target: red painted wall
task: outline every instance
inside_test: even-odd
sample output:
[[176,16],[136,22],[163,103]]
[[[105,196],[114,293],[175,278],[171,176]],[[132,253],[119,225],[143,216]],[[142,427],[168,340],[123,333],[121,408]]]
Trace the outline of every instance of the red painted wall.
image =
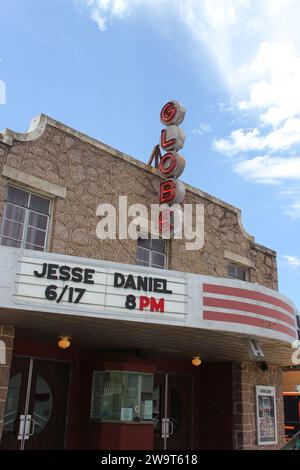
[[196,399],[199,404],[198,439],[199,445],[198,449],[209,450],[215,450],[213,449],[225,450],[233,448],[232,435],[232,367],[231,363],[222,363],[218,364],[208,364],[199,367],[198,386],[198,391]]

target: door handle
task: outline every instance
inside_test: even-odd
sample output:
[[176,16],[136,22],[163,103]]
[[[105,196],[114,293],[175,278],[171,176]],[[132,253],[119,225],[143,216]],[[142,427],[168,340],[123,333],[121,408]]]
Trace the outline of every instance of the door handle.
[[32,418],[31,420],[31,415],[27,415],[26,418],[25,425],[24,440],[28,440],[30,437],[30,430],[31,424]]
[[20,440],[24,439],[23,438],[25,425],[25,415],[20,415],[19,427],[17,439]]
[[163,438],[167,438],[171,437],[174,433],[175,428],[174,424],[170,418],[163,418],[162,421],[162,428],[161,437]]
[[32,428],[30,432],[29,433],[29,437],[33,436],[35,432],[35,428],[36,422],[35,420],[31,418],[30,421],[31,424],[32,422]]
[[169,435],[168,437],[172,436],[174,432],[174,424],[170,418],[169,421]]
[[32,436],[34,435],[36,422],[35,420],[31,418],[31,415],[20,415],[20,421],[18,435],[17,439],[20,440],[27,440]]
[[162,438],[166,438],[169,437],[168,434],[168,418],[162,418],[161,422],[162,422],[161,432],[161,436]]
[[162,421],[162,432],[161,437],[164,438],[169,438],[174,432],[174,423],[169,419],[171,418],[163,418]]

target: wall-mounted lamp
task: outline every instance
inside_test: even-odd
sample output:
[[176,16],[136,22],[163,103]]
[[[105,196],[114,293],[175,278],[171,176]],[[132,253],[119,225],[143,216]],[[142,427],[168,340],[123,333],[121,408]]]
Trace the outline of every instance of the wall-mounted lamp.
[[194,366],[198,366],[201,365],[202,362],[199,356],[194,356],[192,359],[192,363]]
[[260,361],[264,359],[264,353],[262,349],[256,340],[252,339],[250,339],[246,341],[246,345],[249,357],[252,361]]
[[59,338],[58,345],[60,348],[65,349],[69,348],[71,344],[70,339],[68,336],[63,336]]

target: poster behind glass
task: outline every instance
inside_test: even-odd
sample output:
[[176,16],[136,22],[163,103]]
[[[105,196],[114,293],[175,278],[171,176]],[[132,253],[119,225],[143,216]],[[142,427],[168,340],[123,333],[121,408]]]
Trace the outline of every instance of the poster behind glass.
[[264,445],[277,444],[277,436],[276,413],[276,406],[275,391],[275,387],[271,386],[256,386],[256,396],[257,418],[257,427],[258,445]]

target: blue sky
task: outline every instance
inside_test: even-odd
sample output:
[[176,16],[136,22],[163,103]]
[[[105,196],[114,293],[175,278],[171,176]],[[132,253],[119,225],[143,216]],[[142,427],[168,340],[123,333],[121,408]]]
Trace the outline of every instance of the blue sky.
[[159,112],[163,104],[170,99],[176,99],[185,105],[187,112],[183,125],[187,138],[182,153],[187,161],[183,180],[242,209],[243,221],[246,230],[256,237],[256,241],[277,251],[280,291],[290,297],[300,309],[300,253],[299,240],[300,218],[300,37],[298,30],[300,7],[298,0],[42,0],[2,0],[0,6],[0,129],[7,128],[22,132],[26,130],[32,117],[40,113],[46,114],[96,138],[141,160],[147,161],[153,146],[158,143],[160,131]]

